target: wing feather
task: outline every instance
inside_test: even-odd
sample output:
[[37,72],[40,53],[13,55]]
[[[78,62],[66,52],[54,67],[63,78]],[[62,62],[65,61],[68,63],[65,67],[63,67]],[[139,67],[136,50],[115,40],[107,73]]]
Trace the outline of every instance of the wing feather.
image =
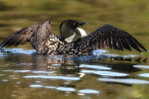
[[[41,23],[35,24],[28,27],[22,29],[16,32],[9,36],[0,43],[0,48],[1,48],[13,45],[16,46],[20,44],[22,44],[26,42],[31,42],[32,45],[34,45],[34,42],[39,42],[41,39],[42,41],[47,39],[49,36],[51,32],[51,27],[50,20],[47,20]],[[36,36],[38,36],[39,39],[38,40]],[[39,45],[38,43],[37,45]]]
[[32,26],[25,28],[22,29],[18,31],[7,37],[4,41],[0,43],[0,48],[1,48],[13,45],[18,46],[16,45],[22,44],[28,41],[30,41],[31,35],[32,37],[33,32],[36,32],[33,30],[37,30],[34,28],[37,28],[37,25],[32,25]]
[[102,27],[97,29],[96,31],[91,33],[86,37],[85,37],[80,40],[75,42],[74,45],[76,46],[80,46],[81,44],[81,50],[87,49],[88,48],[93,47],[97,49],[102,48],[110,48],[118,50],[122,50],[126,49],[132,51],[130,50],[134,49],[140,52],[145,51],[147,51],[142,44],[138,41],[132,36],[127,32],[126,32],[123,30],[117,28],[111,25],[107,25],[109,24],[102,26]]

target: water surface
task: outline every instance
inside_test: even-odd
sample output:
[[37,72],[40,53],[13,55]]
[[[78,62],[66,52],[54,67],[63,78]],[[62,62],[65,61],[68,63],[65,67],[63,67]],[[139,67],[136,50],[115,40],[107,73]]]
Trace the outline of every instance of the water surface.
[[[148,99],[149,97],[149,69],[148,52],[144,53],[139,53],[135,51],[131,52],[127,51],[122,52],[113,50],[100,50],[94,51],[92,56],[71,57],[55,56],[45,56],[35,55],[35,50],[31,50],[31,46],[27,43],[27,44],[16,47],[7,48],[5,51],[0,53],[0,99]],[[88,24],[84,27],[88,33],[95,30],[95,29],[104,24],[112,24],[129,32],[141,42],[149,50],[149,43],[148,45],[149,37],[149,28],[148,30],[149,22],[149,6],[148,8],[149,1],[145,0],[77,0],[63,0],[59,1],[53,0],[8,0],[2,0],[0,3],[0,41],[12,33],[22,28],[45,20],[49,18],[52,20],[53,32],[57,34],[59,33],[58,26],[61,21],[65,19],[76,19],[86,21]]]
[[[28,99],[38,99],[36,98],[42,99],[53,98],[57,99],[64,98],[69,98],[74,99],[79,98],[90,98],[99,99],[99,97],[102,99],[114,99],[118,97],[124,97],[132,99],[137,97],[141,97],[148,96],[149,75],[148,71],[149,65],[146,63],[135,60],[138,56],[134,55],[127,55],[131,60],[126,60],[126,55],[122,56],[123,55],[114,55],[102,50],[97,50],[100,51],[100,55],[94,56],[67,57],[59,56],[48,56],[34,55],[35,50],[27,50],[15,48],[16,49],[6,49],[7,53],[2,52],[0,55],[0,63],[1,61],[0,70],[0,87],[2,91],[0,92],[1,99],[6,99],[10,98],[11,99],[15,98]],[[119,56],[122,59],[124,60],[119,60]]]

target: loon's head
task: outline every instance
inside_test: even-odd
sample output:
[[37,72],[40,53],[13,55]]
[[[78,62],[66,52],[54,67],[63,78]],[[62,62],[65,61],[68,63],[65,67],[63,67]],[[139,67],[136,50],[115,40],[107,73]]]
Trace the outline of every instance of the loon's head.
[[80,27],[84,25],[87,23],[75,20],[65,20],[63,21],[62,21],[59,28],[60,28],[60,32],[61,40],[62,40],[68,43],[78,40],[80,38],[87,36],[87,34],[85,30]]

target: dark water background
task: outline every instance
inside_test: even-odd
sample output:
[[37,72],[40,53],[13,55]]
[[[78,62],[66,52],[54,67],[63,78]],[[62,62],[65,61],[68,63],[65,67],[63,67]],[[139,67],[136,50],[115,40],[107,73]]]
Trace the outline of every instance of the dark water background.
[[[18,46],[18,48],[10,48],[5,50],[9,53],[0,52],[0,99],[149,99],[149,69],[148,52],[143,53],[133,52],[129,52],[127,51],[123,52],[112,50],[99,50],[94,52],[95,56],[68,57],[58,56],[44,56],[34,55],[35,50],[31,50],[30,51],[31,47],[29,44]],[[112,24],[123,29],[128,31],[134,36],[149,50],[148,40],[149,42],[149,28],[148,30],[149,22],[149,1],[145,0],[60,0],[23,0],[0,0],[0,41],[6,37],[11,33],[22,28],[41,21],[51,18],[53,26],[53,32],[58,34],[58,26],[61,21],[68,18],[82,20],[89,23],[84,28],[89,32],[93,31],[99,26],[106,24]]]

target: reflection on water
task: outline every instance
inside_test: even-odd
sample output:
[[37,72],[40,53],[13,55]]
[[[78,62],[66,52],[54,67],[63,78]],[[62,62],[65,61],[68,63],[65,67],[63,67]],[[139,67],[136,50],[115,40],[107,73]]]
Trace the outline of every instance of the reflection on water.
[[57,86],[59,87],[53,86],[45,86],[37,84],[33,84],[29,86],[32,88],[42,88],[53,89],[58,91],[69,92],[67,93],[74,92],[75,92],[80,95],[89,94],[99,94],[100,91],[95,90],[91,89],[86,89],[76,90],[75,88],[67,87]]
[[140,73],[142,74],[138,74],[138,76],[143,77],[149,78],[149,73]]
[[87,74],[92,74],[99,75],[107,77],[124,77],[129,75],[125,73],[112,72],[110,71],[104,71],[90,70],[83,70],[80,72]]
[[26,78],[30,79],[28,78],[37,79],[44,79],[57,80],[64,80],[73,81],[80,80],[80,78],[76,77],[71,77],[73,76],[68,77],[64,76],[51,76],[47,75],[49,76],[41,75],[32,75],[28,76],[25,76],[22,78]]
[[131,79],[127,78],[128,79],[120,79],[106,78],[99,78],[99,81],[102,81],[116,83],[129,84],[149,84],[149,81],[147,80]]
[[[29,95],[31,93],[36,93],[36,95],[32,95],[32,99],[39,97],[45,98],[48,97],[56,97],[54,96],[48,96],[48,93],[54,94],[58,94],[65,93],[63,95],[70,97],[89,97],[94,97],[98,99],[99,96],[103,98],[110,98],[109,95],[124,94],[129,95],[126,90],[133,90],[137,91],[141,90],[147,90],[146,88],[148,87],[149,81],[148,65],[142,62],[142,64],[134,61],[121,60],[117,57],[125,58],[126,56],[110,54],[106,51],[97,55],[89,56],[74,57],[54,56],[43,56],[34,54],[34,50],[12,49],[8,49],[7,52],[1,52],[0,63],[1,61],[0,70],[0,87],[3,91],[2,93],[9,94],[7,98],[14,96],[18,97],[23,94]],[[139,56],[132,55],[128,55],[127,58],[131,58],[131,60]],[[46,93],[41,93],[44,91]],[[134,95],[130,97],[135,97]],[[7,89],[5,89],[6,87],[7,85]],[[144,88],[145,85],[145,89]]]
[[[149,95],[148,87],[149,81],[149,65],[147,59],[139,56],[137,52],[127,52],[127,50],[125,55],[121,55],[122,52],[115,52],[120,54],[116,54],[110,53],[106,50],[96,50],[92,52],[92,56],[69,57],[57,56],[44,56],[36,55],[34,50],[27,50],[15,48],[6,49],[0,52],[0,99],[123,99],[148,99]],[[50,17],[52,20],[52,31],[55,33],[59,33],[58,26],[61,21],[65,19],[76,19],[83,20],[89,23],[84,27],[88,33],[95,30],[99,26],[106,24],[112,24],[125,30],[129,32],[139,40],[148,50],[149,46],[148,42],[149,40],[148,33],[149,15],[148,13],[149,9],[148,5],[149,1],[147,0],[0,0],[0,41],[9,35],[9,34],[22,28],[30,25],[44,20]],[[18,48],[30,49],[30,46],[24,45]],[[142,53],[142,55],[148,55],[148,51],[147,53]]]

